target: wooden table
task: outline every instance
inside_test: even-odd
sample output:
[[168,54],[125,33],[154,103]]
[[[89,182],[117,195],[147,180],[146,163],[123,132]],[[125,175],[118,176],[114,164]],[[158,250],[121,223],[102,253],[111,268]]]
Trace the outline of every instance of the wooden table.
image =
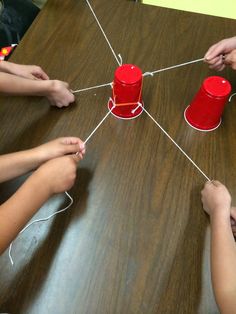
[[[77,182],[70,192],[74,199],[74,204],[67,212],[58,216],[51,221],[32,226],[14,242],[12,254],[16,265],[11,267],[7,252],[0,257],[0,312],[17,313],[66,313],[91,314],[120,313],[124,314],[175,313],[217,313],[210,282],[208,218],[202,210],[200,192],[205,179],[155,125],[144,112],[138,119],[125,121],[110,116],[87,144],[86,158],[80,163]],[[92,0],[92,4],[116,53],[122,55],[124,63],[135,63],[145,72],[196,59],[201,58],[210,45],[223,38],[235,35],[236,21],[232,20],[148,6],[126,0]],[[12,56],[11,61],[27,64],[38,64],[53,78],[68,81],[72,89],[87,87],[112,81],[117,64],[85,1],[71,0],[63,1],[49,0]],[[185,123],[183,116],[184,110],[196,93],[205,77],[216,74],[203,63],[199,63],[161,73],[144,79],[143,98],[147,109],[210,178],[215,178],[225,183],[231,192],[234,201],[236,196],[236,124],[236,98],[225,109],[222,124],[216,131],[205,133],[194,130]],[[112,90],[106,87],[96,90],[77,94],[75,104],[65,109],[51,108],[46,99],[34,97],[0,97],[1,131],[1,153],[25,149],[60,136],[73,135],[85,139],[107,112],[107,102]],[[51,199],[39,212],[37,217],[43,217],[65,206],[69,201],[63,195]],[[10,196],[24,178],[1,184],[1,202]],[[220,74],[231,81],[235,92],[236,82],[235,72],[228,70]]]

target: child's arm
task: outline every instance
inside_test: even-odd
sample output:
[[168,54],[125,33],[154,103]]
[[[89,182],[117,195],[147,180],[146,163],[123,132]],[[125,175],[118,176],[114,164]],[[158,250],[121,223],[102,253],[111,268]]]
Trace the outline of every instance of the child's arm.
[[26,173],[38,167],[43,163],[51,159],[68,154],[74,154],[78,152],[79,159],[82,159],[85,152],[85,147],[83,143],[79,138],[73,137],[63,137],[49,142],[34,148],[27,150],[0,156],[0,182],[2,182],[16,177]]
[[40,66],[32,65],[23,65],[14,63],[7,61],[1,61],[0,64],[0,72],[3,72],[16,75],[19,76],[30,79],[38,79],[47,80],[49,79],[48,75],[44,72]]
[[207,182],[202,192],[202,200],[205,211],[210,215],[211,231],[211,267],[213,287],[217,303],[220,309],[221,313],[226,314],[234,313],[236,306],[236,247],[231,228],[230,218],[231,202],[231,197],[226,187],[216,180],[212,182]]
[[77,163],[80,159],[78,155],[71,155],[57,158],[49,161],[44,164],[28,178],[25,182],[10,199],[0,206],[0,255],[5,250],[35,213],[51,195],[65,191],[71,188],[74,183],[76,177]]
[[75,98],[70,89],[68,83],[56,80],[33,80],[14,75],[8,73],[0,72],[0,93],[4,93],[14,95],[24,95],[39,96],[43,96],[47,97],[51,104],[58,107],[68,106],[70,103],[74,102]]

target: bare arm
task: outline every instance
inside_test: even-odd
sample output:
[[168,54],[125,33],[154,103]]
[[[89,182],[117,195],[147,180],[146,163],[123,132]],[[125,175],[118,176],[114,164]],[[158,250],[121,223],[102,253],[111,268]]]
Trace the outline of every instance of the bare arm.
[[231,197],[226,187],[217,181],[212,182],[214,183],[207,182],[202,193],[202,200],[205,211],[210,215],[211,231],[211,264],[212,280],[216,301],[220,309],[222,314],[229,314],[234,313],[236,306],[236,247],[231,227],[230,217],[231,201]]
[[22,77],[8,73],[2,72],[0,72],[0,92],[3,93],[14,95],[23,95],[42,96],[46,96],[52,86],[53,81],[47,80],[33,80]]
[[71,188],[74,183],[76,177],[77,163],[80,159],[78,155],[71,155],[57,158],[51,160],[42,165],[38,170],[33,173],[17,191],[13,196],[0,206],[0,255],[5,250],[35,213],[51,195],[65,191]]
[[71,103],[74,102],[75,98],[70,89],[68,83],[56,80],[38,80],[30,79],[23,77],[3,72],[0,72],[0,93],[3,93],[13,95],[24,95],[39,96],[43,96],[47,97],[51,104],[58,107],[62,107],[67,106]]
[[32,65],[25,65],[17,64],[12,62],[6,61],[1,61],[0,64],[0,72],[4,72],[7,73],[12,74],[30,79],[35,79],[48,80],[49,78],[48,76],[43,70],[40,66]]
[[0,156],[0,181],[4,181],[20,175],[40,166],[25,182],[10,199],[0,206],[0,254],[5,250],[27,222],[52,194],[64,191],[68,189],[73,185],[76,175],[76,166],[78,161],[83,158],[85,151],[85,147],[82,141],[76,137],[62,137],[44,144],[32,149],[6,155]]
[[233,313],[236,307],[236,247],[234,238],[231,229],[230,218],[219,215],[214,215],[211,219],[211,258],[212,278],[213,286],[217,302],[222,313],[224,314]]
[[6,181],[26,173],[36,168],[45,162],[51,159],[68,154],[74,154],[78,151],[78,156],[82,159],[85,152],[85,148],[83,142],[79,138],[73,137],[62,137],[39,146],[31,149],[14,153],[4,155],[0,156],[0,182]]
[[24,226],[31,218],[36,212],[50,196],[49,190],[43,182],[41,182],[40,177],[35,173],[21,186],[13,196],[0,206],[0,254],[2,254],[9,245],[23,228]]
[[0,182],[3,182],[19,176],[28,172],[36,168],[41,164],[39,156],[35,153],[34,149],[31,150],[22,151],[18,152],[4,155],[0,156]]

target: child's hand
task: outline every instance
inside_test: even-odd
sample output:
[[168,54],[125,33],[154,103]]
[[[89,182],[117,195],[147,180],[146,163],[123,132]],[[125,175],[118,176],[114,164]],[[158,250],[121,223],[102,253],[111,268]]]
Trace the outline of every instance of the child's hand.
[[210,181],[206,182],[204,188],[201,192],[202,198],[203,207],[206,212],[211,216],[218,212],[220,212],[226,214],[226,215],[230,215],[231,202],[231,197],[226,187],[218,181],[216,181],[208,182]]
[[69,84],[68,83],[57,80],[48,81],[50,82],[50,84],[45,96],[47,97],[51,104],[51,105],[56,106],[60,108],[62,107],[69,106],[69,104],[74,102],[75,101],[75,97],[69,88]]
[[236,237],[236,207],[232,206],[230,211],[231,219],[231,226],[234,237]]
[[225,68],[225,64],[228,64],[232,66],[232,63],[226,63],[224,59],[224,55],[229,55],[232,51],[232,50],[236,49],[236,35],[235,37],[224,39],[213,45],[209,48],[205,55],[205,60],[209,65],[210,68],[219,71],[223,70]]
[[34,153],[34,154],[38,159],[39,157],[40,164],[54,158],[69,154],[74,154],[79,153],[77,154],[79,158],[79,159],[83,159],[83,157],[85,153],[85,146],[81,139],[80,139],[76,137],[62,137],[41,145],[33,149]]
[[45,163],[34,172],[33,176],[38,178],[38,179],[46,188],[49,195],[52,195],[56,193],[60,193],[69,190],[74,184],[76,178],[77,164],[80,160],[79,156],[75,155],[69,155],[67,156],[59,157],[51,160]]
[[9,65],[12,65],[9,68],[9,73],[22,77],[29,79],[36,80],[48,80],[49,78],[47,74],[42,70],[40,66],[32,65],[22,65],[13,63],[9,63]]
[[225,55],[224,64],[229,65],[232,69],[236,70],[236,49],[235,49],[233,50],[229,53],[230,54]]

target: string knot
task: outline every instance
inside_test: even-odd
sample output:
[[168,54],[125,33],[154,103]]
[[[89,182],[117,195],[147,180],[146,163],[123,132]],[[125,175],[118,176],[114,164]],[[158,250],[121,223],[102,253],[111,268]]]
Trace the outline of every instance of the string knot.
[[152,76],[154,76],[153,72],[145,72],[143,75],[143,77],[150,76],[154,77]]

